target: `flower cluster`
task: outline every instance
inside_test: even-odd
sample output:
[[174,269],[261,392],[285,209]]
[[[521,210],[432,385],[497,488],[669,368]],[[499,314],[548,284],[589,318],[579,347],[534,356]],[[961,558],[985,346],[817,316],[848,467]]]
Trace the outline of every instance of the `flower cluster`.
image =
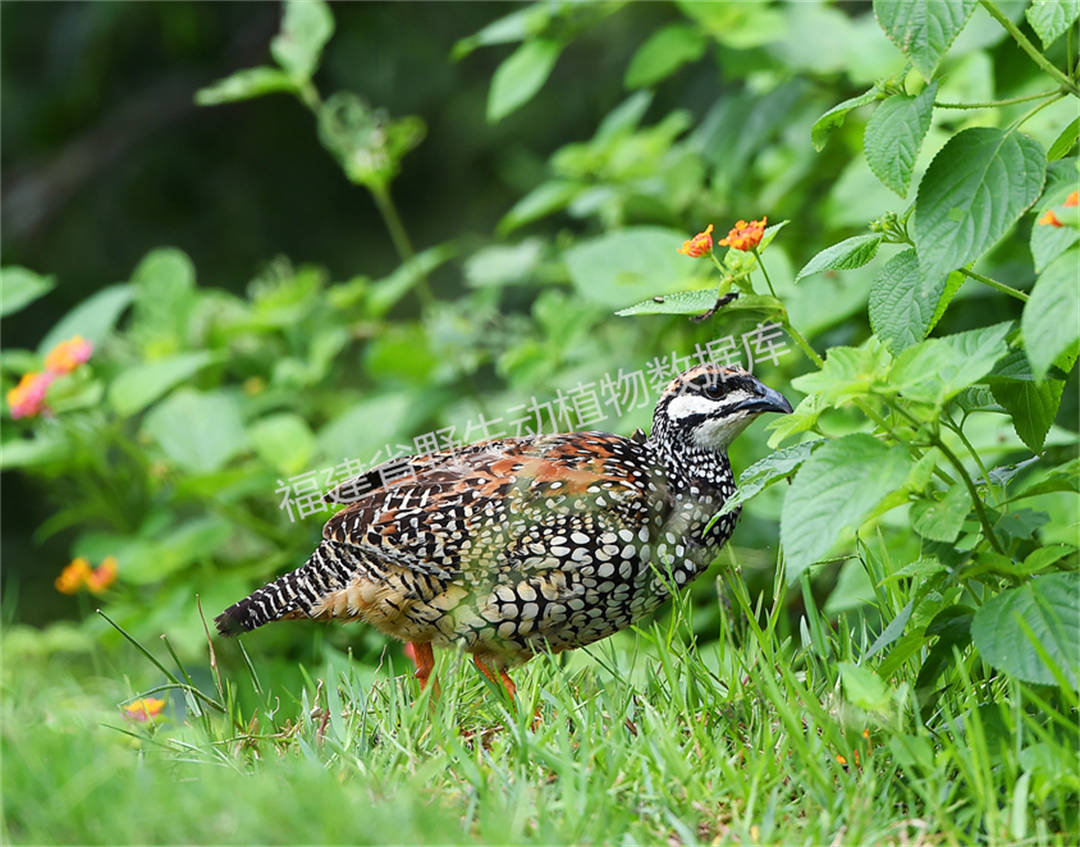
[[165,699],[146,697],[137,699],[123,707],[125,718],[140,722],[148,722],[159,716],[165,706]]
[[768,218],[764,216],[761,220],[748,222],[744,220],[739,220],[724,239],[717,242],[721,246],[728,246],[737,250],[750,252],[757,248],[761,241]]
[[[1060,227],[1065,226],[1056,215],[1051,208],[1036,222],[1039,224]],[[1066,198],[1063,205],[1067,207],[1075,207],[1080,206],[1080,191],[1072,191]]]
[[714,226],[710,223],[705,230],[697,234],[691,239],[684,241],[683,246],[676,251],[682,254],[694,258],[702,257],[709,254],[713,247],[713,241],[712,234]]
[[49,387],[57,377],[70,373],[90,359],[93,349],[92,343],[77,334],[72,338],[57,344],[47,355],[45,361],[45,371],[25,373],[17,386],[8,392],[7,400],[13,419],[37,416],[45,407],[45,398]]
[[92,568],[87,560],[83,557],[78,557],[65,567],[54,583],[57,590],[65,594],[74,594],[84,587],[96,595],[105,591],[115,581],[117,573],[117,559],[113,556],[107,556],[97,568]]

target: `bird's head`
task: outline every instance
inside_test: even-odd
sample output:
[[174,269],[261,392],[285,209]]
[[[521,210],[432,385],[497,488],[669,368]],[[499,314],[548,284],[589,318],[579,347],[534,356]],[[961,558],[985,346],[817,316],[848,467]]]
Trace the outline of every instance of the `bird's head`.
[[678,375],[665,387],[654,413],[654,434],[706,450],[723,451],[759,415],[765,412],[791,413],[792,406],[779,392],[765,385],[743,368],[707,364],[694,367]]

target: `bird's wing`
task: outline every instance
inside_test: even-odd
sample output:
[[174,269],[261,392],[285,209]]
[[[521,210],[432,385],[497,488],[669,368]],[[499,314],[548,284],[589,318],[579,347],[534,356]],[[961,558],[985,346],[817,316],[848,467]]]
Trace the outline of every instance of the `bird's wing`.
[[[564,525],[570,515],[601,514],[622,525],[640,521],[648,505],[650,479],[628,469],[646,467],[644,445],[607,433],[573,433],[561,435],[503,439],[477,443],[454,453],[439,453],[409,458],[397,479],[366,493],[327,522],[323,533],[326,540],[360,549],[386,562],[441,578],[452,578],[462,571],[482,572],[505,566],[510,559],[520,559],[519,542],[538,543],[537,526]],[[326,498],[333,502],[343,485]]]

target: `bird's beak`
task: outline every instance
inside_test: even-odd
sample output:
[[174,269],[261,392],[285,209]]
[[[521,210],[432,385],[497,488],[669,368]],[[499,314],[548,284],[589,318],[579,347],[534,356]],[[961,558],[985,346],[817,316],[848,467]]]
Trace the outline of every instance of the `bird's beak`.
[[742,402],[737,406],[735,410],[748,411],[759,413],[767,412],[790,413],[794,410],[788,400],[781,394],[775,390],[755,380],[755,397]]

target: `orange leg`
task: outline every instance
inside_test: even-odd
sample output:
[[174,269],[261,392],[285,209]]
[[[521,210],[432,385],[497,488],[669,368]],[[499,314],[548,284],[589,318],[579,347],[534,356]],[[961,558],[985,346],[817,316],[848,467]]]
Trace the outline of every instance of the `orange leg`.
[[[421,692],[425,689],[434,666],[434,656],[432,647],[430,643],[408,643],[405,648],[405,653],[415,664],[417,669],[414,676],[419,680]],[[436,681],[435,694],[438,695],[438,685]]]
[[[500,680],[512,701],[516,693],[516,686],[508,675],[504,669],[500,669],[499,674]],[[499,682],[492,671],[479,657],[474,655],[473,661],[477,668],[493,683],[497,685]]]

